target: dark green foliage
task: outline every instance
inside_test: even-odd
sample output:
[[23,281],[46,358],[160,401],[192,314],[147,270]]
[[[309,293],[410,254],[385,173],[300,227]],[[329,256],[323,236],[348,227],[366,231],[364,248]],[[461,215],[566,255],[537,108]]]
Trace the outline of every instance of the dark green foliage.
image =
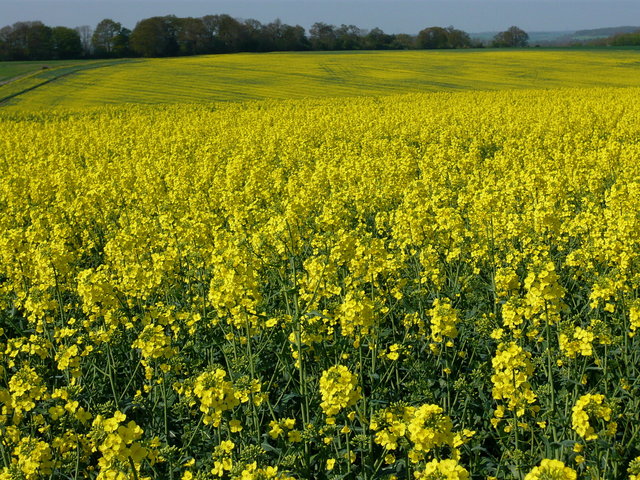
[[424,29],[419,32],[417,39],[417,48],[428,49],[466,48],[471,47],[471,40],[468,34],[451,26],[445,29],[445,28],[435,26]]
[[75,30],[65,27],[60,26],[52,29],[52,41],[54,58],[59,59],[68,59],[77,58],[82,55],[83,49],[79,33]]
[[516,26],[511,26],[508,30],[501,32],[494,37],[492,44],[495,47],[524,47],[528,46],[529,35],[523,30]]
[[101,20],[92,32],[90,26],[81,26],[74,29],[63,27],[50,28],[41,22],[21,22],[0,29],[0,60],[38,60],[84,58],[118,58],[135,56],[156,57],[243,52],[296,51],[315,50],[329,51],[406,49],[423,48],[470,48],[472,44],[468,34],[451,26],[446,28],[432,27],[422,30],[418,36],[403,34],[387,34],[378,27],[368,31],[351,24],[337,26],[321,22],[314,23],[307,34],[302,26],[284,24],[279,18],[266,25],[255,19],[240,20],[224,14],[197,17],[156,16],[140,20],[131,32],[120,23],[108,18]]

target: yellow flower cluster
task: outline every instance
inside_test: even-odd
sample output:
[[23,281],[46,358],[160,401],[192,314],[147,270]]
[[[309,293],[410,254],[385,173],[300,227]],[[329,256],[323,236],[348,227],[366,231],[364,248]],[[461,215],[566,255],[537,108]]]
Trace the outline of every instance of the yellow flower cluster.
[[577,480],[577,475],[576,471],[569,467],[565,466],[565,464],[559,460],[543,459],[540,463],[540,465],[535,467],[525,476],[525,480]]
[[161,325],[155,325],[149,324],[141,331],[137,339],[132,344],[132,348],[140,348],[142,356],[145,360],[163,358],[169,358],[175,353],[171,346],[171,338],[165,334],[165,328]]
[[604,395],[600,394],[587,394],[580,397],[572,408],[572,428],[579,435],[588,441],[597,439],[599,435],[595,429],[591,422],[600,420],[608,422],[604,434],[610,436],[615,434],[617,427],[616,422],[611,422],[612,408],[608,406]]
[[542,318],[544,322],[555,323],[560,319],[559,313],[565,308],[565,304],[562,302],[565,292],[564,288],[559,284],[559,276],[552,261],[545,261],[538,265],[534,264],[534,267],[524,280],[524,287],[526,291],[524,313],[526,318],[532,319],[534,324],[538,324]]
[[341,329],[342,334],[346,336],[354,336],[358,339],[358,334],[368,334],[373,325],[373,306],[371,300],[367,298],[364,292],[348,292],[338,311]]
[[[466,470],[458,466],[456,462],[459,456],[458,447],[466,443],[475,433],[466,429],[457,433],[453,432],[453,423],[440,406],[429,404],[425,404],[419,407],[408,406],[397,404],[376,412],[370,423],[370,429],[376,432],[374,439],[375,443],[382,446],[387,451],[392,451],[408,448],[408,456],[411,462],[416,463],[422,462],[429,456],[443,447],[447,447],[455,459],[440,464],[436,461],[426,464],[423,475],[435,475],[438,471],[442,474],[459,475],[466,474]],[[385,460],[388,463],[395,463],[395,457],[390,453]],[[429,476],[424,478],[433,478]],[[454,476],[450,478],[459,478]]]
[[52,452],[51,448],[46,442],[40,441],[32,437],[22,437],[13,452],[15,463],[10,467],[4,467],[0,472],[0,479],[5,480],[12,480],[16,478],[23,478],[27,480],[34,480],[48,476],[52,473],[52,468],[55,464],[52,460]]
[[440,406],[428,404],[425,404],[413,411],[409,422],[407,426],[408,436],[413,444],[413,448],[415,452],[420,452],[420,455],[427,453],[439,445],[453,445],[454,440],[454,436],[452,432],[453,425],[450,418],[444,414],[444,410]]
[[433,307],[427,312],[431,318],[431,338],[434,342],[439,343],[446,341],[446,346],[453,346],[452,340],[458,336],[458,331],[455,325],[460,321],[458,311],[453,308],[449,299],[435,299],[433,302]]
[[146,458],[153,462],[159,458],[155,449],[160,443],[156,438],[146,446],[140,441],[144,431],[132,420],[125,424],[126,415],[117,410],[112,417],[106,419],[99,415],[93,420],[91,436],[93,441],[101,455],[98,461],[99,471],[97,480],[125,480],[133,476],[142,479],[141,472],[141,464]]
[[277,480],[295,480],[295,478],[278,471],[278,466],[269,466],[261,468],[257,467],[257,462],[253,462],[245,466],[241,472],[240,475],[232,477],[235,480],[268,480],[272,479]]
[[233,463],[232,452],[235,447],[235,443],[229,440],[224,440],[214,448],[212,456],[214,460],[214,464],[211,470],[211,474],[217,477],[223,477],[227,471],[231,471],[233,467]]
[[630,327],[629,336],[632,337],[635,335],[637,330],[640,329],[640,298],[634,301],[629,310],[629,324],[630,322],[629,329]]
[[249,395],[245,392],[240,391],[235,389],[231,381],[226,380],[227,374],[223,369],[218,368],[213,370],[207,371],[199,375],[191,382],[186,382],[182,385],[174,385],[174,388],[188,399],[191,405],[194,405],[197,400],[199,410],[203,413],[203,423],[219,427],[223,413],[233,409],[241,403],[249,401]]
[[412,418],[415,408],[401,405],[395,405],[378,412],[375,418],[371,421],[370,426],[371,430],[376,431],[375,438],[375,442],[383,447],[387,450],[395,450],[399,448],[399,440],[404,438],[407,432],[407,427]]
[[560,333],[558,337],[559,349],[568,358],[576,358],[578,355],[586,357],[594,356],[594,348],[598,345],[610,345],[613,341],[611,333],[611,326],[605,322],[599,319],[592,319],[589,324],[585,328],[573,325],[559,327]]
[[277,439],[286,432],[287,434],[287,439],[291,442],[301,442],[301,434],[299,430],[294,429],[296,420],[291,418],[287,418],[279,421],[271,421],[269,425],[270,426],[269,435],[272,439]]
[[640,456],[634,458],[629,464],[627,471],[629,475],[629,480],[640,480]]
[[358,381],[356,375],[352,374],[346,366],[342,365],[336,365],[322,372],[320,379],[319,385],[322,401],[320,405],[324,413],[328,417],[333,417],[345,408],[355,405],[357,401],[361,399],[361,389],[358,385]]
[[497,352],[492,361],[494,372],[491,378],[493,385],[493,399],[507,401],[507,408],[515,412],[518,417],[524,415],[527,405],[534,403],[537,397],[530,386],[529,379],[535,370],[530,359],[531,354],[514,342],[498,344]]
[[434,480],[467,480],[470,478],[469,473],[465,468],[458,464],[457,460],[448,459],[443,460],[433,460],[427,463],[424,469],[414,472],[415,479]]
[[593,356],[593,343],[596,339],[596,335],[588,328],[584,329],[579,326],[575,328],[570,336],[564,333],[559,335],[559,348],[568,358],[574,358],[579,354],[583,356]]
[[2,415],[6,415],[13,414],[13,420],[15,424],[19,424],[25,413],[32,411],[36,406],[36,402],[42,399],[46,396],[47,389],[43,380],[32,367],[24,366],[10,378],[8,383],[9,389],[5,391],[4,395],[0,395],[0,400],[4,404],[2,407]]
[[507,298],[511,295],[517,294],[521,286],[518,275],[514,268],[505,266],[497,269],[494,276],[494,281],[496,297],[501,298]]

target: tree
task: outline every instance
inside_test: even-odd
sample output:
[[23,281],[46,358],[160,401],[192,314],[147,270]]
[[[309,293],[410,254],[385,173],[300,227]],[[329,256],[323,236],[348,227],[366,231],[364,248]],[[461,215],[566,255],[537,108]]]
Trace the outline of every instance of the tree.
[[462,30],[457,29],[452,26],[445,28],[435,26],[421,30],[417,36],[416,43],[417,48],[430,49],[461,48],[469,48],[471,45],[471,40],[469,34]]
[[84,26],[79,26],[74,29],[78,32],[80,38],[84,56],[90,56],[92,52],[92,45],[91,41],[93,32],[90,26],[86,25],[82,25]]
[[0,29],[0,61],[10,60],[10,56],[11,52],[10,51],[9,38],[12,30],[10,26],[5,26]]
[[262,51],[293,51],[308,50],[310,45],[306,37],[304,28],[298,25],[293,26],[282,23],[280,19],[277,19],[272,22],[257,29],[258,22],[253,25],[249,25],[250,20],[245,22],[250,31],[258,31],[252,35],[256,37],[253,43],[257,43],[257,50]]
[[223,45],[224,51],[229,52],[238,52],[243,50],[247,40],[247,33],[246,26],[231,16],[224,14],[218,16],[218,35]]
[[640,31],[632,33],[614,35],[608,39],[610,45],[615,46],[640,46]]
[[133,52],[130,46],[130,39],[132,32],[126,28],[122,28],[118,34],[114,37],[113,48],[113,57],[122,57],[131,56]]
[[336,31],[336,27],[332,25],[329,25],[323,22],[315,22],[309,30],[309,39],[311,42],[311,47],[315,50],[335,50],[337,42]]
[[525,31],[516,26],[512,26],[507,30],[499,33],[493,38],[492,46],[497,47],[524,47],[528,46],[528,42],[529,36]]
[[180,22],[178,18],[172,15],[167,16],[146,18],[137,23],[130,37],[130,45],[134,52],[145,57],[160,57],[177,55],[179,53],[178,36],[180,28]]
[[380,28],[376,27],[369,31],[364,38],[363,44],[363,48],[370,50],[390,49],[395,36],[386,34]]
[[284,25],[281,35],[280,44],[281,50],[292,51],[297,51],[308,50],[311,46],[305,34],[305,30],[302,26],[298,25],[293,26],[289,25]]
[[51,28],[38,21],[31,21],[29,22],[17,22],[10,26],[4,27],[0,32],[0,40],[2,44],[3,58],[10,60],[43,60],[53,58],[52,41],[52,32]]
[[363,38],[363,33],[356,25],[348,25],[342,24],[336,31],[336,48],[340,50],[356,50],[362,48]]
[[412,49],[416,48],[416,37],[406,34],[397,34],[394,35],[391,43],[390,48],[395,49],[403,50]]
[[243,31],[243,35],[242,50],[260,52],[278,50],[276,45],[280,37],[282,28],[282,24],[279,19],[265,26],[259,21],[255,19],[247,19],[242,23]]
[[[202,17],[208,37],[211,41],[212,49],[211,53],[228,53],[242,51],[249,44],[248,31],[248,26],[226,14],[219,15],[209,15]],[[248,21],[251,23],[256,21]]]
[[12,26],[7,25],[0,29],[0,60],[12,60],[13,53],[12,42],[12,34],[13,30]]
[[95,55],[101,57],[110,57],[115,55],[114,48],[116,44],[118,35],[121,35],[123,28],[121,24],[110,19],[104,19],[98,23],[93,33],[91,42]]
[[419,32],[416,43],[418,48],[425,49],[438,49],[449,48],[448,31],[441,27],[434,26],[434,27],[425,28]]
[[335,26],[320,22],[315,22],[310,29],[310,40],[313,50],[336,50],[337,38]]
[[446,30],[448,39],[448,44],[449,48],[469,48],[471,45],[471,39],[468,33],[462,30],[456,29],[452,26],[448,26]]
[[27,33],[27,55],[29,59],[36,60],[40,60],[51,59],[53,56],[52,29],[41,22],[37,21],[38,22],[25,22],[30,24]]
[[209,35],[202,19],[200,18],[187,17],[178,19],[179,28],[177,34],[177,41],[180,54],[187,55],[192,55],[208,53],[212,47]]
[[77,58],[81,56],[83,52],[82,44],[80,36],[76,30],[62,26],[59,26],[52,29],[52,46],[54,59],[68,59]]

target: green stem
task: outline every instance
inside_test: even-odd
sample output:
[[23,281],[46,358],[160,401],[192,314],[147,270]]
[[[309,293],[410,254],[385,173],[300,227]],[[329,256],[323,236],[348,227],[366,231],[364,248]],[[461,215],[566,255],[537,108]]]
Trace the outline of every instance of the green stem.
[[[249,360],[249,366],[250,370],[251,380],[252,381],[256,379],[254,360],[252,348],[251,331],[248,315],[246,315],[246,324],[247,346],[247,353]],[[261,440],[261,433],[260,424],[254,400],[253,392],[250,392],[250,398],[252,414],[254,422],[254,427],[257,433],[257,438]]]
[[[546,334],[547,366],[548,383],[550,388],[551,402],[551,412],[555,412],[555,389],[553,379],[551,349],[551,326],[549,321],[548,308],[545,300],[545,311],[546,323],[545,328]],[[552,437],[554,442],[558,441],[555,418],[551,420]]]
[[[165,436],[165,440],[169,445],[169,440],[168,417],[167,399],[166,384],[166,373],[163,372],[162,385],[163,407],[164,432]],[[174,477],[172,468],[169,468],[169,476],[170,480],[173,480]]]
[[193,431],[191,435],[191,436],[186,444],[183,448],[183,451],[188,451],[188,449],[195,437],[195,436],[199,429],[198,427],[202,424],[203,420],[204,420],[205,414],[203,413],[200,418],[195,429]]
[[0,453],[2,457],[4,467],[8,468],[11,463],[10,458],[7,454],[5,448],[4,443],[1,439],[0,442]]
[[107,342],[107,355],[108,373],[109,381],[111,388],[115,404],[117,410],[119,410],[119,397],[116,390],[114,380],[115,368],[110,346]]
[[[287,228],[291,245],[289,249],[289,266],[293,279],[293,299],[292,297],[294,326],[296,346],[298,355],[297,361],[298,365],[298,373],[300,385],[300,392],[303,398],[302,404],[303,428],[303,432],[310,423],[309,418],[309,401],[307,393],[301,338],[300,310],[297,295],[297,270],[294,257],[295,245],[290,225],[287,222]],[[307,474],[310,472],[310,451],[308,442],[304,435],[305,466]],[[288,311],[291,311],[286,285],[284,285],[285,297]]]
[[138,480],[138,476],[137,473],[133,459],[129,456],[128,459],[132,472],[133,478],[133,480]]

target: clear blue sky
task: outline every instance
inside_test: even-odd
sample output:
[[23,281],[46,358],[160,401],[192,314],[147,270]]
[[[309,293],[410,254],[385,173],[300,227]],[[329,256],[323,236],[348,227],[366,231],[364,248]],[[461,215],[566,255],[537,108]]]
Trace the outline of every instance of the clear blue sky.
[[224,12],[241,19],[253,18],[266,23],[278,18],[289,24],[299,24],[308,29],[313,22],[320,21],[337,25],[354,24],[361,28],[368,29],[378,26],[388,33],[416,33],[424,27],[436,25],[445,26],[452,25],[470,32],[495,31],[517,25],[528,31],[547,31],[570,30],[627,25],[640,25],[640,0],[400,0],[235,0],[172,0],[0,0],[0,27],[17,21],[40,20],[51,26],[62,25],[72,27],[83,25],[95,26],[102,18],[111,18],[132,29],[138,20],[152,16],[171,14],[179,16],[199,16]]

